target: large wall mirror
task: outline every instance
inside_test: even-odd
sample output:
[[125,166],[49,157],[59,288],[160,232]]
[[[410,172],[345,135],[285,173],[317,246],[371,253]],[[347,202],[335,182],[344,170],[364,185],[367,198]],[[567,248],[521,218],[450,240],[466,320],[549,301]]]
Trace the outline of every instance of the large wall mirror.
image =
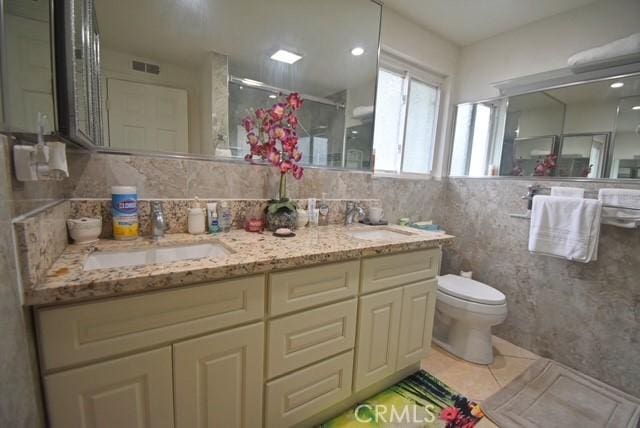
[[640,179],[640,73],[565,86],[486,101],[457,105],[453,130],[453,146],[450,172],[452,176],[496,176],[584,178]]
[[273,106],[280,94],[300,93],[305,101],[299,116],[298,135],[305,165],[369,170],[372,147],[373,120],[381,13],[381,5],[371,0],[271,0],[267,6],[263,0],[226,1],[220,0],[179,1],[169,0],[94,0],[95,17],[100,36],[100,65],[99,69],[100,117],[93,119],[103,125],[99,141],[103,149],[127,152],[145,152],[186,154],[227,159],[242,159],[249,150],[241,120],[254,109]]

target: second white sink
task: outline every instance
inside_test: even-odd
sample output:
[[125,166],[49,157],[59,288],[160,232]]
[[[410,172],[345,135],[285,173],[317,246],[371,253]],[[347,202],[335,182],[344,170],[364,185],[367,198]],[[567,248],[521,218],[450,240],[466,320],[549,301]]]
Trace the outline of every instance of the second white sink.
[[348,233],[355,238],[367,240],[394,240],[408,237],[409,236],[413,236],[414,234],[407,232],[392,229],[388,228],[374,228],[370,229],[359,229],[348,232]]
[[224,257],[231,253],[227,248],[222,245],[213,243],[206,243],[202,244],[175,246],[159,247],[127,251],[113,251],[95,252],[90,255],[84,265],[84,270],[90,270],[121,267],[167,263],[185,260],[205,258],[219,258]]

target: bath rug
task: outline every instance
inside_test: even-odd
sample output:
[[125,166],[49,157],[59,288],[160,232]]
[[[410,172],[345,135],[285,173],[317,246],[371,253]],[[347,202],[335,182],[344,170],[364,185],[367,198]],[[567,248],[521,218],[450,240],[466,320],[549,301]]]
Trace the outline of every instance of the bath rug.
[[597,380],[552,360],[539,359],[510,383],[483,402],[480,406],[487,417],[502,428],[534,428],[543,427],[548,428],[561,427],[600,428],[605,427],[628,428],[640,428],[640,399],[634,397]]
[[425,371],[421,370],[397,383],[378,394],[346,411],[321,425],[322,428],[382,427],[393,426],[397,427],[472,428],[483,416],[479,406],[453,390],[445,384]]

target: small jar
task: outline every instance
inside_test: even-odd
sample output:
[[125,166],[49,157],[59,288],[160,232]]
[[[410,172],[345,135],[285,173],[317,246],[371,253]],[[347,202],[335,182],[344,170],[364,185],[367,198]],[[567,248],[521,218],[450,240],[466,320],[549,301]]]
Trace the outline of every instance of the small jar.
[[195,235],[204,233],[206,228],[205,215],[203,208],[190,208],[188,215],[188,233]]
[[252,208],[248,213],[245,218],[245,229],[247,232],[262,233],[265,227],[264,215],[261,209],[257,208]]

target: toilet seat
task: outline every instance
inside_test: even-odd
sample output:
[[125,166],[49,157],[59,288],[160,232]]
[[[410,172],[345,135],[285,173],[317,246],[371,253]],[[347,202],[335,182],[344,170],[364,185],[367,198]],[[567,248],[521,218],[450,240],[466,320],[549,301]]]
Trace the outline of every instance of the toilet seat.
[[456,312],[460,311],[487,316],[502,316],[507,314],[507,307],[506,302],[502,304],[495,304],[491,305],[487,304],[473,302],[448,295],[439,289],[437,292],[437,301],[442,305],[446,305]]
[[469,278],[465,278],[460,276],[448,274],[438,278],[438,290],[444,295],[460,300],[481,305],[504,305],[506,301],[505,295],[501,292],[485,284]]

